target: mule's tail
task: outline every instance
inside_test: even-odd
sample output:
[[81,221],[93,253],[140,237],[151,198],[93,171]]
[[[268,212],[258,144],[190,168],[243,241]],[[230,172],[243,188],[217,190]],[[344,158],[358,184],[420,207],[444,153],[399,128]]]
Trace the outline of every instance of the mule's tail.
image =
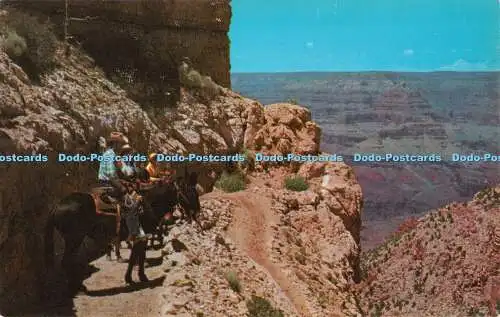
[[53,266],[54,262],[54,233],[55,225],[54,227],[55,222],[54,211],[52,211],[49,216],[48,219],[45,229],[44,241],[45,247],[45,263],[47,268],[49,268]]

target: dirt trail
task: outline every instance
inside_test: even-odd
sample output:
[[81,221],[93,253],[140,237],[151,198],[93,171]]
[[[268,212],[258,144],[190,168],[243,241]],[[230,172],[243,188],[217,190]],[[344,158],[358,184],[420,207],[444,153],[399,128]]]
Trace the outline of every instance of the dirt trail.
[[[146,254],[146,274],[150,281],[146,283],[137,283],[133,285],[126,285],[124,280],[127,263],[119,263],[115,261],[108,261],[105,256],[90,263],[92,269],[91,276],[85,280],[84,284],[87,288],[87,292],[78,294],[72,301],[65,301],[58,305],[44,309],[45,315],[70,317],[113,317],[117,316],[124,317],[144,316],[151,317],[161,316],[160,310],[162,306],[160,301],[164,278],[161,264],[161,251],[148,250]],[[121,249],[122,256],[127,260],[131,252],[127,249]],[[138,281],[136,269],[131,276],[134,281]],[[29,317],[41,316],[39,314],[29,315]]]
[[203,199],[212,198],[217,198],[228,199],[235,203],[237,207],[234,211],[232,222],[229,229],[230,236],[239,247],[246,254],[265,269],[279,286],[301,316],[311,316],[307,304],[307,300],[293,286],[281,267],[270,260],[270,253],[272,249],[272,226],[279,222],[279,217],[272,212],[270,199],[261,195],[256,194],[249,192],[229,193],[210,193]]
[[[147,250],[147,258],[146,273],[151,282],[145,283],[139,283],[127,286],[124,281],[124,275],[127,267],[127,263],[118,263],[115,261],[110,262],[103,257],[91,263],[99,270],[92,274],[84,283],[89,292],[77,296],[74,300],[75,317],[85,317],[89,316],[98,317],[113,317],[118,316],[122,317],[143,316],[161,316],[160,310],[162,306],[160,301],[164,277],[161,268],[161,251]],[[127,259],[130,254],[129,250],[123,249],[121,253],[123,257]],[[134,271],[132,277],[137,282],[137,271]]]
[[[46,294],[50,299],[41,307],[27,308],[34,313],[28,313],[22,316],[29,317],[51,316],[58,317],[133,317],[137,316],[154,317],[161,316],[163,284],[165,277],[162,268],[162,261],[161,250],[155,250],[149,249],[146,254],[146,261],[145,272],[150,281],[145,283],[138,282],[137,266],[132,274],[132,279],[138,283],[132,285],[125,284],[124,277],[128,263],[119,263],[114,260],[109,262],[104,255],[89,264],[89,277],[82,282],[87,287],[87,292],[81,292],[73,298],[67,298],[66,293],[59,290],[65,287],[60,279],[60,274],[46,290]],[[120,253],[124,259],[128,259],[130,255],[130,250],[124,248],[124,242]]]
[[[73,301],[71,316],[80,317],[92,316],[99,317],[108,317],[161,316],[161,309],[164,300],[162,294],[165,274],[162,270],[162,258],[160,250],[147,250],[147,258],[146,273],[151,282],[146,283],[139,283],[129,286],[125,284],[124,279],[127,264],[114,261],[108,261],[104,256],[89,264],[94,268],[94,272],[84,282],[87,292],[76,296]],[[234,211],[232,222],[229,229],[230,236],[240,249],[268,272],[293,305],[300,316],[311,316],[306,299],[293,285],[285,270],[278,264],[271,260],[271,254],[273,238],[273,225],[279,224],[279,216],[272,212],[270,198],[246,191],[232,194],[217,192],[209,193],[200,197],[202,201],[215,198],[228,199],[234,202],[237,207]],[[130,254],[129,249],[122,249],[122,256],[127,259]],[[134,270],[133,279],[137,281],[137,274]]]

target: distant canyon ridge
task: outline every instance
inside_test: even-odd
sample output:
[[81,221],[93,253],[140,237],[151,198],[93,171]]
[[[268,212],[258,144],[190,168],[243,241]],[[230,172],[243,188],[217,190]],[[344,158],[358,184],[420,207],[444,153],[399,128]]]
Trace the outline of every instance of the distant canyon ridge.
[[[454,153],[499,153],[500,119],[498,73],[467,73],[439,72],[435,73],[309,73],[265,74],[232,74],[232,85],[234,90],[268,104],[281,100],[288,100],[306,106],[311,110],[313,118],[322,128],[322,149],[326,152],[349,156],[355,153],[408,153],[413,154],[440,153],[447,157]],[[439,207],[451,202],[470,200],[474,193],[499,181],[500,175],[497,163],[460,163],[442,162],[431,164],[356,163],[346,160],[353,167],[363,190],[364,200],[363,225],[361,240],[363,249],[369,249],[381,243],[399,224],[410,216],[419,216],[431,209]]]

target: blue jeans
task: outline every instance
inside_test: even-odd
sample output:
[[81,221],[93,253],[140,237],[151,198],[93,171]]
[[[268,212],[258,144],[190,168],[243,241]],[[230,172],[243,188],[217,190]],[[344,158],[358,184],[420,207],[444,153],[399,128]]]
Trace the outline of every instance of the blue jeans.
[[135,237],[140,234],[140,222],[139,213],[140,203],[133,198],[129,195],[126,195],[124,199],[122,213],[123,217],[125,218],[126,224],[129,230],[129,234]]

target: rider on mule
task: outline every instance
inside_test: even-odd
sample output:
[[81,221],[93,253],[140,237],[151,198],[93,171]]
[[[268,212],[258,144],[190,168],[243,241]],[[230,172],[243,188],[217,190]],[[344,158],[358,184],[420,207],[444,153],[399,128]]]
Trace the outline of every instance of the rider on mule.
[[[168,162],[165,170],[161,171],[158,165],[157,158],[157,154],[152,152],[149,156],[149,162],[146,169],[149,175],[149,181],[152,183],[156,183],[161,181],[172,182],[172,178],[176,172],[171,167]],[[169,211],[165,214],[164,219],[166,223],[170,223],[173,219],[173,211]]]
[[120,133],[112,132],[106,143],[106,150],[103,154],[102,159],[100,163],[98,175],[99,185],[112,188],[114,190],[107,191],[108,196],[111,196],[112,202],[116,203],[119,198],[125,193],[125,189],[119,181],[118,171],[122,166],[121,162],[116,159],[116,152],[121,144],[126,142],[126,138]]
[[151,153],[148,158],[149,159],[149,163],[146,167],[146,171],[148,172],[149,176],[149,181],[153,183],[161,181],[161,173],[157,160],[157,153]]
[[[122,154],[124,145],[128,145],[128,139],[122,133],[116,132],[112,132],[109,137],[106,143],[106,150],[103,154],[100,164],[98,176],[100,188],[94,189],[94,199],[96,203],[96,212],[104,216],[111,216],[116,217],[116,231],[115,252],[118,260],[121,260],[119,249],[120,245],[121,210],[120,205],[124,196],[127,192],[126,186],[121,182],[126,181],[131,181],[133,177],[133,169],[121,161],[117,159],[117,153],[120,149],[120,154]],[[144,232],[139,236],[144,237]]]
[[132,160],[131,159],[133,150],[131,146],[127,143],[127,144],[123,145],[120,150],[120,154],[123,158],[127,158],[126,160],[122,161],[122,165],[120,170],[119,173],[122,179],[124,179],[128,181],[132,181],[136,178],[135,171]]
[[172,182],[175,171],[171,167],[170,163],[166,163],[165,168],[160,170],[157,160],[157,153],[151,153],[149,156],[149,162],[146,168],[149,178],[149,182],[153,184],[160,182]]

